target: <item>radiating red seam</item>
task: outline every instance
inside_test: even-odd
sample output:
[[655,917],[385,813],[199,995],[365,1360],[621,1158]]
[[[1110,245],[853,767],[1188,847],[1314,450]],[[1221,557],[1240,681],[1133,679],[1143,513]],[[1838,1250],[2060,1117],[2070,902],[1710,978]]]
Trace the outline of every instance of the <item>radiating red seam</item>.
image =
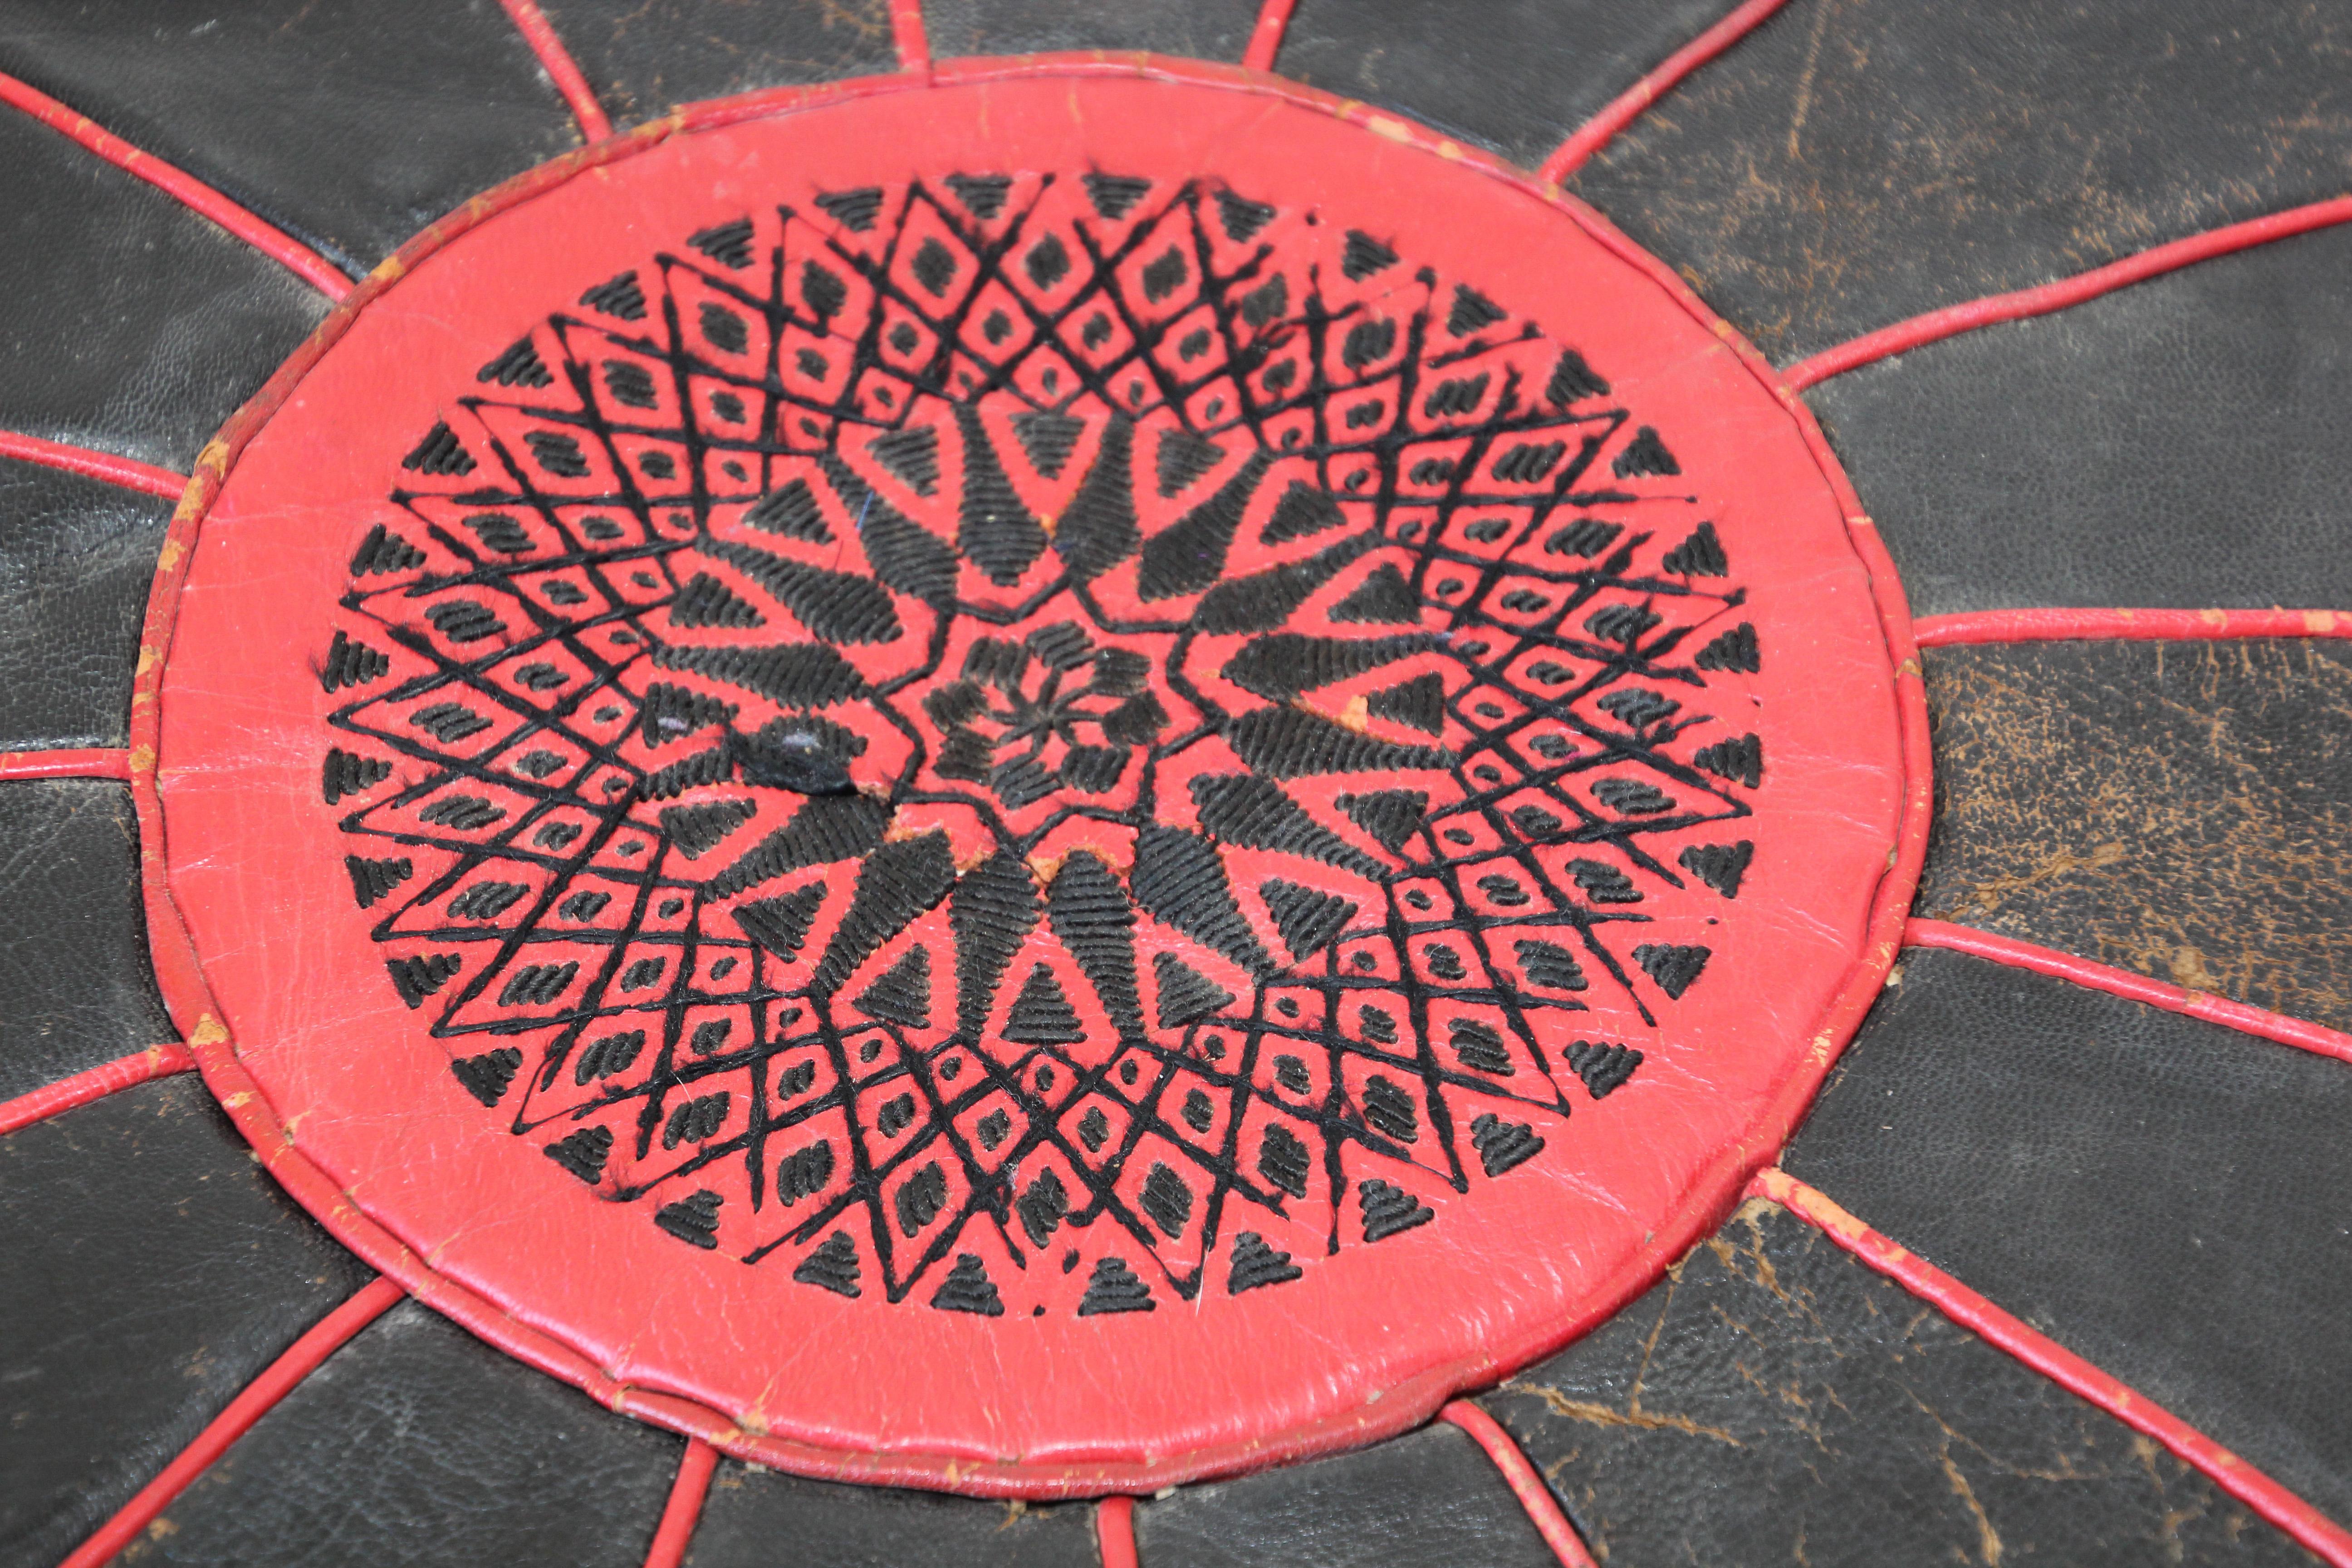
[[890,0],[890,16],[895,45],[901,71],[928,78],[931,68],[931,60],[922,8],[922,0]]
[[121,1090],[163,1077],[195,1070],[194,1057],[184,1044],[161,1044],[47,1085],[0,1104],[0,1137]]
[[2050,975],[2147,1005],[2352,1063],[2352,1035],[2311,1022],[2289,1017],[2204,992],[2193,991],[2140,974],[2008,937],[1948,922],[1915,917],[1906,921],[1903,937],[1906,945],[1947,949]]
[[1133,1524],[1134,1499],[1126,1495],[1102,1499],[1096,1509],[1096,1526],[1102,1568],[1139,1568]]
[[152,1480],[60,1564],[60,1568],[97,1568],[110,1562],[234,1443],[332,1353],[404,1296],[398,1283],[386,1277],[379,1277],[322,1319],[242,1390],[219,1415]]
[[174,500],[187,486],[187,476],[108,453],[52,441],[16,432],[0,430],[0,457],[37,464]]
[[131,773],[128,751],[119,748],[93,748],[16,752],[0,752],[0,781],[54,779],[94,779],[128,780]]
[[2352,197],[2345,195],[2166,243],[2074,277],[1938,310],[1897,322],[1823,351],[1790,366],[1781,373],[1790,387],[1799,390],[1873,362],[1985,326],[2052,312],[2194,263],[2352,219]]
[[1916,640],[1923,647],[2067,639],[2168,640],[2267,637],[2352,637],[2352,613],[2326,610],[2277,610],[2103,608],[2023,608],[1962,613],[1924,617],[1916,622]]
[[1776,1203],[1822,1231],[1833,1242],[1979,1337],[2158,1443],[2336,1568],[2352,1568],[2352,1534],[2221,1445],[1854,1217],[1821,1193],[1774,1167],[1759,1172],[1747,1194]]
[[613,127],[592,87],[535,0],[500,0],[504,9],[568,106],[585,141],[593,143],[612,135]]
[[341,300],[355,287],[352,279],[320,254],[181,170],[134,147],[60,102],[14,77],[0,74],[0,100],[27,113],[102,159],[152,184],[285,267],[333,300]]
[[699,1519],[717,1461],[717,1450],[698,1437],[688,1439],[661,1520],[645,1562],[645,1568],[677,1568],[688,1546]]
[[1261,71],[1273,71],[1297,0],[1264,0],[1242,62],[1244,68]]
[[1746,0],[1712,26],[1669,57],[1567,138],[1542,165],[1538,177],[1555,184],[1562,183],[1660,97],[1702,66],[1719,56],[1783,6],[1788,0]]
[[1545,1481],[1509,1435],[1487,1412],[1469,1400],[1454,1399],[1440,1409],[1440,1416],[1466,1433],[1490,1457],[1535,1527],[1564,1568],[1597,1568],[1592,1557]]

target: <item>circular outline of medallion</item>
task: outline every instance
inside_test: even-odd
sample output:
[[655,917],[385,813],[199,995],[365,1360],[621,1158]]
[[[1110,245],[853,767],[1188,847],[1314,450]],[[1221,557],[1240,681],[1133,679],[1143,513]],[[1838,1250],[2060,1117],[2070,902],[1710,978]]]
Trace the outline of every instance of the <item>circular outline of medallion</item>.
[[142,651],[131,757],[159,977],[209,1086],[280,1181],[339,1237],[437,1310],[613,1406],[795,1473],[1029,1498],[1146,1489],[1374,1440],[1580,1335],[1649,1285],[1779,1148],[1885,978],[1924,850],[1928,781],[1918,662],[1894,571],[1804,405],[1675,277],[1570,196],[1385,112],[1197,61],[992,61],[694,107],[522,175],[417,237],[338,309],[205,455],[164,550]]

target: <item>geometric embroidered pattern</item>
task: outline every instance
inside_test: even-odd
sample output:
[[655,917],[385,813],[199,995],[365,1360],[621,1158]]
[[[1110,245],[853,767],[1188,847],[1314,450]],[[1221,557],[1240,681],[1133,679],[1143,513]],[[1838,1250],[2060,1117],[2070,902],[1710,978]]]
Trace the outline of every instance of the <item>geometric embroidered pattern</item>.
[[[779,1284],[990,1316],[1030,1313],[1023,1276],[1084,1271],[1083,1316],[1286,1287],[1340,1248],[1387,1244],[1530,1165],[1640,1073],[1638,1044],[1696,985],[1743,886],[1767,760],[1752,710],[1708,685],[1763,658],[1725,550],[1672,451],[1571,342],[1370,236],[1218,185],[1100,174],[961,174],[885,187],[806,191],[688,236],[497,344],[415,445],[361,545],[320,680],[334,700],[320,780],[395,993],[449,1049],[455,1084],[545,1149],[551,1180],[581,1183],[685,1244],[779,1269]],[[1660,914],[1669,893],[1703,895],[1707,914]]]

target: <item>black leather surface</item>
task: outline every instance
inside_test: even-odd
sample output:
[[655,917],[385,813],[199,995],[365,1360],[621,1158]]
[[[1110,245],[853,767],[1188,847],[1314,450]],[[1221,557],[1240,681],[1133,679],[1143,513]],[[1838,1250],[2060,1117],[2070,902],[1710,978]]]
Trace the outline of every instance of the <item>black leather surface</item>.
[[41,1086],[177,1037],[163,1009],[150,968],[137,890],[136,832],[126,786],[107,782],[0,783],[0,1100],[12,1099]]
[[1595,0],[1298,0],[1276,61],[1278,72],[1333,92],[1400,110],[1530,167],[1538,166],[1561,142],[1640,78],[1730,10],[1732,0],[1657,0],[1639,5]]
[[367,1281],[368,1271],[290,1205],[264,1173],[192,1074],[124,1091],[0,1139],[0,1565],[50,1568],[159,1471],[246,1384],[316,1321]]
[[290,273],[146,184],[13,110],[0,116],[0,428],[102,449],[183,472],[218,426],[257,389],[323,314],[328,302]]
[[141,148],[185,170],[357,274],[469,196],[578,142],[571,114],[496,0],[242,0],[231,6],[194,7],[172,0],[14,0],[0,15],[0,68],[31,82]]
[[1899,984],[1879,1005],[1784,1160],[1786,1168],[1877,1228],[2216,1439],[2336,1518],[2352,1518],[2352,1342],[2337,1331],[2352,1272],[2352,1071],[2335,1058],[2276,1045],[2016,969],[1948,952],[1907,950]]
[[2253,638],[2189,642],[2065,641],[1929,649],[1924,665],[1936,744],[1937,812],[1916,912],[2000,932],[2297,1016],[2352,1029],[2352,867],[2344,855],[2352,833],[2352,643],[2334,639]]
[[315,1568],[321,1564],[560,1564],[566,1568],[635,1568],[644,1562],[684,1447],[683,1439],[607,1412],[576,1392],[517,1363],[414,1302],[400,1303],[348,1343],[260,1421],[150,1527],[149,1539],[117,1561],[229,1568]]
[[1916,615],[2038,605],[2338,608],[2352,605],[2352,559],[2341,546],[2352,498],[2352,226],[2342,226],[2213,259],[2044,317],[1983,329],[1823,382],[1807,393],[1896,562]]
[[925,0],[926,29],[935,57],[1018,54],[1079,49],[1148,50],[1179,56],[1238,62],[1248,45],[1260,6],[1253,0]]
[[1468,1436],[1449,1424],[1439,1424],[1364,1450],[1234,1480],[1183,1489],[1171,1498],[1139,1504],[1134,1517],[1139,1559],[1150,1568],[1248,1568],[1278,1563],[1289,1568],[1430,1568],[1475,1563],[1486,1568],[1555,1568],[1557,1563],[1490,1459]]
[[161,499],[40,466],[0,458],[0,751],[124,745],[138,636],[157,552],[173,505]]
[[541,7],[616,125],[627,125],[667,112],[676,104],[765,88],[892,71],[898,64],[887,0],[557,0]]
[[2352,181],[2352,14],[2312,0],[1989,0],[1961,6],[1906,0],[1795,0],[1738,47],[1691,78],[1591,163],[1572,187],[1691,279],[1703,296],[1780,363],[1930,309],[2074,273],[2175,237],[2342,193]]
[[2312,1562],[2297,1546],[2167,1451],[1965,1331],[1775,1205],[1748,1205],[1633,1306],[1584,1341],[1482,1400],[1516,1436],[1609,1568],[2036,1563],[2082,1568],[2170,1568],[2174,1564],[2282,1565]]
[[1091,1502],[1026,1506],[903,1490],[818,1482],[723,1460],[715,1472],[700,1521],[684,1561],[687,1568],[1099,1568]]

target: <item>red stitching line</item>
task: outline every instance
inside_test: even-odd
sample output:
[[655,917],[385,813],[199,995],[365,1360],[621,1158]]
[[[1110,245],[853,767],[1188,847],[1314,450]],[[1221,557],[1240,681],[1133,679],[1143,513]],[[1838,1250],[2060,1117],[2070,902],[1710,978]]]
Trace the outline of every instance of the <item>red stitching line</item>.
[[1788,0],[1747,0],[1644,76],[1566,139],[1540,167],[1538,178],[1553,184],[1562,183],[1657,100],[1696,69],[1719,56],[1782,7]]
[[158,1045],[49,1084],[0,1104],[0,1137],[112,1094],[161,1078],[195,1070],[194,1058],[185,1046],[174,1042]]
[[1244,68],[1259,71],[1273,71],[1297,0],[1263,0],[1262,6],[1242,60]]
[[285,267],[331,298],[340,301],[352,291],[352,279],[319,253],[181,170],[134,147],[56,100],[12,76],[0,74],[0,101],[13,105],[107,162],[152,184]]
[[1801,391],[1821,381],[1882,359],[1985,326],[2053,312],[2191,264],[2352,219],[2352,195],[2302,206],[2169,242],[2084,273],[2031,288],[1968,301],[1899,321],[1816,353],[1787,368],[1782,374],[1790,385]]
[[48,779],[98,779],[128,780],[131,773],[129,752],[119,748],[98,748],[8,752],[0,752],[0,782]]
[[2070,639],[2168,640],[2259,637],[2352,637],[2352,613],[2325,610],[2277,610],[2103,608],[2021,608],[1952,614],[1921,618],[1915,627],[1921,647]]
[[188,483],[186,476],[110,453],[72,446],[16,432],[0,430],[0,457],[34,463],[175,500]]
[[1903,938],[1906,945],[1946,949],[2056,977],[2166,1010],[2352,1063],[2352,1035],[2203,992],[2195,991],[2008,937],[1939,921],[1914,918],[1906,922]]
[[1593,1559],[1547,1484],[1507,1432],[1486,1410],[1468,1400],[1454,1399],[1441,1409],[1440,1416],[1466,1433],[1492,1459],[1541,1537],[1565,1568],[1597,1568]]
[[932,64],[921,0],[890,0],[890,16],[895,45],[902,71],[929,79]]
[[1748,1195],[1772,1201],[1820,1229],[1840,1247],[1938,1310],[1961,1326],[2168,1448],[2335,1568],[2352,1568],[2352,1535],[2227,1448],[1854,1217],[1816,1190],[1774,1167],[1757,1173]]
[[398,1284],[389,1278],[380,1276],[323,1318],[251,1382],[164,1469],[60,1564],[60,1568],[98,1568],[109,1563],[232,1445],[332,1353],[404,1296]]
[[1139,1568],[1133,1525],[1134,1498],[1127,1496],[1112,1496],[1101,1500],[1097,1505],[1095,1521],[1102,1568]]
[[566,103],[586,142],[595,142],[612,135],[613,127],[590,84],[535,0],[500,0],[502,6]]
[[718,1458],[717,1450],[699,1438],[688,1437],[671,1492],[645,1562],[645,1568],[677,1568],[689,1544],[702,1510]]

